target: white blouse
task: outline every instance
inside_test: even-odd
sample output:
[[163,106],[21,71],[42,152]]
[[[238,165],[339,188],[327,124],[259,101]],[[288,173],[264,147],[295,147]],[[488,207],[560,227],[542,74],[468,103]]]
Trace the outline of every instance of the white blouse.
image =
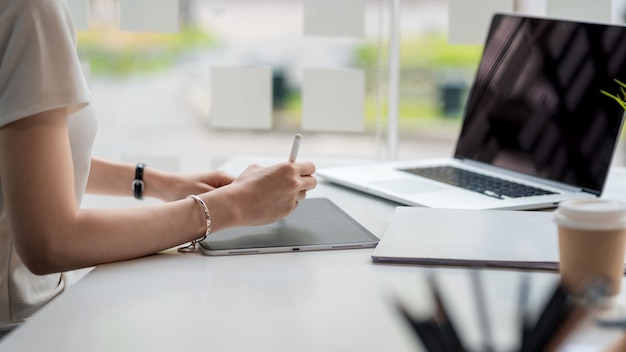
[[[75,176],[75,193],[79,205],[84,193],[89,172],[92,146],[97,127],[95,111],[92,106],[90,93],[86,84],[76,50],[75,29],[65,0],[0,0],[0,128],[7,124],[37,113],[61,107],[67,107],[70,114],[68,126]],[[66,284],[62,274],[34,275],[25,266],[15,251],[6,216],[2,194],[0,188],[0,331],[9,330],[22,322],[61,292]]]

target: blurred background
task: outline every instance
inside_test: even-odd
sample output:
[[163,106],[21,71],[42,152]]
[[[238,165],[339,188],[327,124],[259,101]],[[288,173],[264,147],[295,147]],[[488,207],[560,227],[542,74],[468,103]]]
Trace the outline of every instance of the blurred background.
[[[89,26],[78,33],[78,48],[99,115],[99,129],[94,151],[97,156],[134,163],[142,161],[153,167],[175,171],[193,172],[215,168],[233,156],[287,157],[293,133],[302,133],[304,137],[300,155],[304,160],[332,157],[374,160],[388,160],[387,133],[389,14],[389,0],[366,0],[364,35],[360,38],[303,36],[303,4],[297,0],[180,0],[180,30],[176,33],[132,32],[120,29],[119,0],[89,0]],[[452,156],[467,94],[482,51],[481,44],[449,44],[448,39],[448,0],[402,0],[401,12],[399,131],[397,160]],[[302,131],[302,72],[306,67],[361,70],[365,75],[365,91],[362,128],[355,131]],[[227,128],[212,124],[212,67],[229,65],[248,67],[269,67],[271,74],[271,126],[267,128]],[[623,6],[626,0],[614,0],[613,22],[624,23]],[[542,0],[517,0],[529,14],[540,10]],[[622,149],[619,145],[614,164],[623,165]]]

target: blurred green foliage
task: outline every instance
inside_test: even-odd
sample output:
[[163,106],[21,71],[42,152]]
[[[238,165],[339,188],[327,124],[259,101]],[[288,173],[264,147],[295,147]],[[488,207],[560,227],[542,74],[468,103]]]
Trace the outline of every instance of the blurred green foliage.
[[[400,44],[400,89],[399,114],[402,121],[414,119],[427,120],[445,118],[456,118],[462,115],[460,111],[452,115],[446,115],[443,106],[443,97],[446,85],[459,85],[468,87],[479,62],[483,49],[483,45],[467,45],[449,44],[445,35],[441,34],[425,34],[417,36],[404,37]],[[378,61],[379,49],[377,43],[370,42],[360,46],[355,53],[355,62],[369,72],[375,72]],[[371,120],[376,114],[374,101],[368,99],[366,110],[366,119]],[[383,54],[382,65],[387,65],[387,57]],[[464,100],[459,103],[464,105]]]
[[[95,76],[125,77],[137,74],[158,73],[171,67],[185,55],[198,50],[210,49],[217,41],[211,33],[201,29],[189,27],[172,34],[123,32],[111,27],[96,27],[87,32],[79,32],[78,37],[78,53],[81,59],[90,63],[91,74]],[[459,116],[459,114],[445,116],[441,96],[446,79],[442,73],[454,70],[465,72],[472,76],[478,64],[483,48],[478,45],[454,45],[447,42],[447,37],[443,33],[404,37],[401,42],[401,79],[399,111],[402,123],[414,124],[411,120],[429,121]],[[371,128],[376,122],[378,115],[387,116],[386,96],[379,102],[376,98],[377,85],[385,82],[374,83],[379,57],[379,48],[377,42],[365,42],[355,50],[355,66],[365,70],[368,76],[365,111],[366,125]],[[291,92],[283,109],[290,115],[299,116],[301,109],[301,98],[299,92]],[[381,56],[383,67],[387,65],[386,54]]]
[[[449,44],[446,37],[442,34],[405,37],[401,43],[401,73],[399,111],[401,130],[410,130],[427,126],[443,119],[453,121],[462,115],[462,109],[451,115],[445,113],[443,98],[445,86],[463,84],[468,88],[469,82],[459,82],[459,79],[471,79],[482,54],[483,47],[478,45],[461,45]],[[366,71],[369,77],[364,110],[366,127],[369,131],[375,127],[378,117],[386,118],[388,111],[386,90],[382,94],[381,102],[376,97],[379,83],[385,87],[385,82],[375,83],[379,52],[378,44],[374,42],[368,42],[356,48],[354,65]],[[284,107],[295,119],[300,113],[302,107],[300,94],[290,94]],[[383,65],[387,65],[387,57],[382,55]],[[464,105],[465,96],[461,96],[459,104]]]
[[161,71],[170,67],[185,54],[197,49],[201,49],[209,47],[214,43],[214,39],[210,33],[196,28],[186,28],[177,33],[170,34],[122,32],[114,28],[94,28],[87,32],[78,33],[78,54],[81,59],[89,62],[92,75],[123,76],[140,73],[152,73]]
[[[483,45],[470,45],[448,44],[445,34],[423,34],[425,35],[406,37],[402,39],[400,49],[401,70],[420,68],[436,69],[453,67],[474,70],[477,66],[482,53]],[[377,64],[378,48],[376,43],[367,43],[358,48],[356,55],[356,59],[358,63],[366,67],[373,67]]]

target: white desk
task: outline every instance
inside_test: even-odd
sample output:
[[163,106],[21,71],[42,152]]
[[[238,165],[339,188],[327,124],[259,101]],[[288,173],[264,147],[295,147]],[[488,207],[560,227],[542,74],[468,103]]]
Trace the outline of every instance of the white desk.
[[[397,316],[389,298],[391,291],[410,298],[418,310],[428,308],[429,298],[420,290],[424,274],[434,271],[444,285],[446,299],[456,307],[453,317],[463,334],[478,344],[480,336],[466,269],[430,268],[373,264],[370,257],[372,249],[349,250],[222,257],[177,254],[174,250],[136,260],[100,266],[40,311],[27,323],[0,342],[0,351],[186,351],[199,350],[222,351],[417,351],[420,347],[404,321]],[[488,296],[496,344],[503,347],[515,345],[518,326],[515,317],[519,273],[512,271],[482,270]],[[395,204],[322,183],[308,197],[328,197],[375,234],[381,236]],[[571,342],[596,350],[618,336],[617,332],[588,328]],[[540,308],[544,295],[559,276],[551,273],[532,273],[534,288],[531,306]],[[606,193],[610,196],[626,200],[626,169],[613,170]],[[243,167],[242,160],[233,160],[224,167],[235,174]]]

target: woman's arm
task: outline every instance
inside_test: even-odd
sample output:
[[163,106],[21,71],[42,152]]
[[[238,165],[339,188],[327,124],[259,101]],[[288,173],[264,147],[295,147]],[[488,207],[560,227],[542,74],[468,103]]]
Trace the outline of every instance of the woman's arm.
[[[31,271],[37,274],[57,272],[148,255],[192,240],[204,234],[206,224],[203,209],[192,199],[184,199],[160,205],[123,209],[80,209],[75,200],[73,178],[73,167],[67,129],[67,114],[64,108],[33,115],[0,128],[0,178],[10,229],[18,254]],[[230,184],[200,195],[210,209],[213,231],[235,226],[269,223],[287,215],[316,183],[313,164],[304,162],[290,163],[285,162],[268,168],[250,167]]]
[[[207,192],[219,187],[230,184],[234,179],[231,175],[221,172],[187,175],[182,175],[165,172],[152,168],[148,165],[143,172],[144,187],[143,196],[152,197],[166,201],[170,201],[182,199],[188,195]],[[133,196],[131,185],[135,175],[135,165],[109,161],[93,157],[91,163],[91,168],[86,191],[88,193],[123,196]]]

